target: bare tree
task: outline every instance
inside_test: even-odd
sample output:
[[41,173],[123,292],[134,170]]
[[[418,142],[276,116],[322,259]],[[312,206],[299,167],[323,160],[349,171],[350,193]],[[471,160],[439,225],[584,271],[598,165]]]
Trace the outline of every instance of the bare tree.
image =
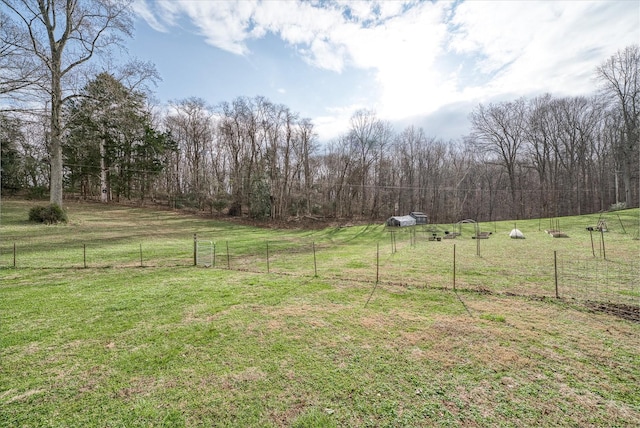
[[296,155],[301,166],[303,174],[303,190],[307,214],[312,212],[311,197],[311,189],[313,184],[311,166],[311,158],[316,149],[316,141],[317,135],[314,131],[313,124],[309,118],[303,118],[298,124],[296,135],[297,144],[295,146]]
[[640,125],[640,78],[639,74],[640,62],[640,45],[633,45],[618,51],[597,68],[596,75],[603,85],[602,90],[613,103],[623,119],[624,127],[619,143],[616,148],[619,153],[618,158],[621,162],[625,201],[629,205],[633,203],[632,190],[632,182],[639,169],[638,160]]
[[25,0],[0,0],[7,10],[10,22],[18,28],[20,33],[28,36],[16,40],[11,44],[12,55],[44,68],[48,78],[41,88],[50,96],[50,165],[51,169],[50,186],[50,202],[61,206],[63,201],[62,114],[62,106],[66,99],[74,95],[81,86],[77,81],[80,77],[77,71],[97,54],[121,42],[121,35],[130,35],[133,25],[129,0],[38,0],[34,2]]
[[509,178],[512,207],[515,211],[517,195],[517,162],[521,147],[525,138],[525,103],[523,98],[512,102],[504,102],[485,106],[481,104],[471,113],[470,118],[472,126],[472,137],[474,138],[476,147],[481,151],[494,154],[505,168]]
[[214,126],[212,118],[212,110],[202,98],[190,98],[171,103],[173,113],[166,117],[166,126],[177,143],[187,167],[183,169],[183,175],[185,175],[187,190],[197,201],[199,208],[203,207],[206,197],[213,193],[210,188],[208,179],[210,175],[206,163],[210,158],[214,136]]
[[375,112],[368,110],[358,110],[352,116],[350,120],[351,127],[347,137],[350,143],[352,154],[355,158],[357,163],[357,169],[353,172],[357,175],[352,178],[357,179],[358,183],[354,183],[360,188],[360,215],[365,215],[367,206],[368,198],[367,187],[372,178],[370,175],[371,168],[379,158],[382,151],[391,140],[391,131],[390,125],[377,118]]
[[33,57],[23,55],[19,45],[29,36],[24,29],[15,24],[8,15],[0,10],[0,96],[7,96],[18,97],[20,93],[24,94],[29,89],[35,89],[42,80],[42,70]]

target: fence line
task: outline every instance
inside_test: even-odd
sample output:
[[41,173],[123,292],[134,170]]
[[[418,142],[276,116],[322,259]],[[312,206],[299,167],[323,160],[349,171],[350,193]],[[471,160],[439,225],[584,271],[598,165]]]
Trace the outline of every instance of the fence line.
[[562,281],[562,297],[586,301],[601,301],[615,304],[640,306],[640,264],[600,259],[565,259],[559,266],[559,276]]
[[480,291],[572,299],[581,301],[640,307],[640,263],[598,258],[577,258],[565,256],[562,252],[539,255],[535,261],[530,255],[520,258],[512,255],[506,264],[500,257],[493,257],[484,250],[478,255],[481,244],[477,242],[460,246],[440,246],[425,233],[424,240],[418,240],[414,231],[408,242],[400,241],[395,233],[391,234],[391,242],[377,242],[368,249],[355,251],[349,245],[298,241],[270,241],[258,246],[254,241],[215,241],[193,239],[193,253],[187,240],[167,242],[66,242],[56,245],[39,245],[35,240],[0,243],[0,268],[41,268],[162,267],[201,265],[214,268],[260,273],[319,277],[355,282]]

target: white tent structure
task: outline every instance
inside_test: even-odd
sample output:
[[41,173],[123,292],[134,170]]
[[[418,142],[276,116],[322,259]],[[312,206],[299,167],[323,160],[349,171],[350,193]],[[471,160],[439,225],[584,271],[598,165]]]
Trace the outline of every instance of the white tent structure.
[[404,216],[393,216],[386,220],[386,226],[397,227],[416,226],[416,219],[409,215]]
[[525,238],[524,235],[519,229],[515,228],[509,233],[510,238],[515,239],[523,239]]

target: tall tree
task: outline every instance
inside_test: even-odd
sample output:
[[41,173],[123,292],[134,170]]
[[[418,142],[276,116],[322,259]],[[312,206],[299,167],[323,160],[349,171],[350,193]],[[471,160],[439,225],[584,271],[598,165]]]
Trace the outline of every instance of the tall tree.
[[390,126],[386,123],[377,118],[375,112],[363,109],[355,112],[350,119],[350,129],[347,137],[350,143],[352,154],[355,158],[356,163],[356,170],[354,171],[353,184],[359,186],[360,206],[360,210],[359,215],[366,215],[368,189],[368,184],[371,178],[370,173],[371,167],[379,158],[381,152],[390,141]]
[[211,109],[202,98],[193,97],[171,103],[172,113],[166,117],[165,125],[178,144],[182,160],[186,163],[186,168],[183,169],[184,189],[195,200],[201,209],[204,205],[204,201],[211,192],[208,179],[210,175],[206,163],[210,158],[214,135],[214,128]]
[[23,178],[22,157],[17,146],[24,141],[24,135],[22,131],[22,125],[20,120],[8,117],[4,114],[0,114],[0,188],[2,192],[14,193],[22,187],[25,180]]
[[494,154],[506,170],[509,179],[511,199],[513,214],[520,214],[516,211],[517,189],[517,162],[521,147],[525,138],[525,103],[523,98],[512,102],[503,102],[486,106],[481,104],[471,113],[470,117],[472,128],[472,136],[475,140],[476,147],[481,151]]
[[63,150],[68,168],[71,172],[70,179],[72,186],[79,182],[84,198],[95,186],[95,177],[99,177],[99,184],[101,201],[106,202],[121,195],[129,199],[135,189],[143,200],[148,187],[149,180],[162,169],[164,153],[171,149],[169,140],[166,135],[158,132],[152,128],[146,107],[144,94],[127,88],[110,73],[101,73],[81,91],[82,97],[66,104],[65,118],[69,125]]
[[312,156],[316,149],[316,141],[317,135],[314,131],[314,126],[309,118],[303,118],[299,123],[296,137],[298,142],[295,147],[296,153],[298,160],[302,164],[304,197],[307,213],[311,213],[312,209],[311,192],[313,181],[311,168]]
[[632,183],[634,176],[637,177],[639,166],[640,106],[640,45],[633,45],[618,51],[597,68],[596,75],[603,85],[602,89],[612,102],[622,117],[624,125],[617,147],[619,153],[618,158],[621,163],[625,198],[625,203],[630,204],[634,202],[632,194]]
[[79,87],[75,87],[76,80],[82,78],[78,70],[86,65],[95,55],[121,41],[121,35],[130,35],[133,27],[130,0],[0,0],[0,4],[4,5],[13,24],[28,36],[15,41],[12,47],[16,56],[31,60],[46,69],[47,81],[42,86],[50,98],[50,202],[61,206],[63,199],[63,170],[62,137],[63,133],[62,108],[64,101],[75,94]]

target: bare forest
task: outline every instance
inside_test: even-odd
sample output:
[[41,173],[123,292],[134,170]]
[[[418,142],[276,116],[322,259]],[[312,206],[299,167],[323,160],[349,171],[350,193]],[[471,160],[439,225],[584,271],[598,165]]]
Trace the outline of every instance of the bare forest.
[[103,10],[85,27],[68,26],[68,43],[80,40],[79,46],[68,48],[77,58],[65,56],[64,44],[47,42],[46,32],[34,32],[24,26],[31,23],[28,10],[6,9],[22,19],[12,19],[3,13],[0,88],[0,137],[2,148],[2,195],[48,196],[53,204],[65,198],[111,202],[153,203],[217,214],[281,221],[294,217],[380,219],[419,210],[429,214],[430,221],[442,223],[471,218],[483,221],[576,215],[639,205],[639,114],[640,94],[638,76],[640,49],[636,44],[619,51],[594,70],[594,92],[583,96],[563,97],[547,94],[475,106],[469,116],[471,133],[458,140],[446,141],[415,126],[398,129],[371,110],[356,111],[341,136],[329,142],[319,141],[312,120],[261,96],[241,97],[212,106],[202,98],[189,97],[161,106],[154,104],[151,88],[158,76],[151,64],[133,63],[109,72],[85,66],[100,50],[122,42],[118,36],[131,30],[130,18],[121,9]]

